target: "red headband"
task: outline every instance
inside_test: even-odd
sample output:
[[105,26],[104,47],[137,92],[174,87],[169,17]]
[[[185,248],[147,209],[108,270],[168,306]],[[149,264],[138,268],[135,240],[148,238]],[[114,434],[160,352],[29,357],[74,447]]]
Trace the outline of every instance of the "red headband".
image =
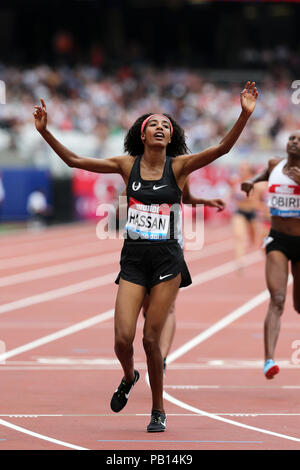
[[152,114],[146,118],[143,122],[141,126],[141,134],[142,134],[145,127],[147,123],[153,116],[158,115],[164,116],[164,118],[168,121],[170,126],[170,132],[172,137],[173,131],[173,127],[171,122],[169,118],[163,114],[159,113],[154,113],[156,114]]

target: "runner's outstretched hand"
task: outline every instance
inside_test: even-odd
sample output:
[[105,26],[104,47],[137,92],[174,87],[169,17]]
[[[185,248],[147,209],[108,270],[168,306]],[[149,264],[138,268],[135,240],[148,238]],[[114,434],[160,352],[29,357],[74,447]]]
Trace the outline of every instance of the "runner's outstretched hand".
[[241,93],[241,104],[243,111],[247,112],[250,116],[254,110],[258,96],[258,92],[256,87],[255,86],[255,82],[250,83],[250,81],[248,81],[245,86],[244,90]]
[[42,106],[34,106],[35,110],[33,114],[35,120],[35,124],[36,128],[39,132],[46,130],[47,124],[47,116],[46,107],[45,103],[43,99],[40,99],[41,103]]

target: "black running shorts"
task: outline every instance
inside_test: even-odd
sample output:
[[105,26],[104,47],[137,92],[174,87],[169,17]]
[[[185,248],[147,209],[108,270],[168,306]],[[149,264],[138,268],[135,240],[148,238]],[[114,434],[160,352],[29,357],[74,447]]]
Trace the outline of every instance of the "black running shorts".
[[149,294],[151,288],[160,283],[173,279],[181,272],[182,277],[180,287],[186,287],[192,283],[191,277],[189,271],[185,262],[182,249],[176,240],[174,243],[155,242],[147,243],[137,243],[125,242],[122,250],[120,263],[121,269],[119,274],[115,282],[119,284],[120,277],[125,280],[140,285],[145,286]]
[[272,251],[276,250],[282,252],[287,258],[293,262],[297,262],[300,261],[300,236],[287,235],[281,232],[276,231],[271,229],[269,234],[265,241],[266,251],[267,254]]
[[239,209],[236,212],[236,214],[242,215],[247,221],[248,222],[250,222],[256,219],[256,211],[246,211]]

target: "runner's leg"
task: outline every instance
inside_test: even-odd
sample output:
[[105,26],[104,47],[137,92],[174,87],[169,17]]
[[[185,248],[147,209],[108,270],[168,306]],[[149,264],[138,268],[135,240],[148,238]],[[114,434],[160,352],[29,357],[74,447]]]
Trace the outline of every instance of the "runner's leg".
[[147,358],[148,371],[150,384],[152,392],[152,410],[157,410],[164,413],[163,402],[163,367],[162,356],[159,343],[161,333],[171,306],[174,301],[180,285],[181,279],[181,273],[176,278],[160,283],[152,288],[149,297],[149,305],[144,326],[144,330],[143,343]]
[[232,225],[234,240],[234,247],[235,259],[237,264],[240,268],[244,265],[242,260],[245,253],[247,237],[247,221],[243,215],[237,213],[232,216]]
[[268,253],[266,259],[266,280],[268,289],[270,293],[270,300],[268,309],[264,324],[264,336],[265,356],[265,360],[273,359],[275,348],[277,342],[280,329],[280,320],[283,312],[286,294],[286,290],[288,277],[288,259],[282,252],[273,250]]
[[137,319],[146,293],[146,288],[142,286],[126,281],[121,278],[118,291],[115,308],[115,317],[114,321],[115,327],[115,352],[123,368],[125,381],[129,383],[134,380],[133,342],[135,336]]
[[[170,350],[175,333],[176,328],[175,309],[175,300],[171,306],[165,323],[163,327],[160,339],[160,347],[162,355],[164,362]],[[146,295],[143,305],[143,313],[145,319],[147,312],[149,304],[149,297],[150,296]]]
[[174,301],[171,306],[164,326],[163,327],[160,339],[160,347],[163,359],[165,359],[169,353],[173,340],[175,333],[176,328],[175,307],[175,301]]
[[296,262],[292,262],[292,272],[294,280],[293,285],[293,297],[294,307],[297,313],[300,313],[300,261]]

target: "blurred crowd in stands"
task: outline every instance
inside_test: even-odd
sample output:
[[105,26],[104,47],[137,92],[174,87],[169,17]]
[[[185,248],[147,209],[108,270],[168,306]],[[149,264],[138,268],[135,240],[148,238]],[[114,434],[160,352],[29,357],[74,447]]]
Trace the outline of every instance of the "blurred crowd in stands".
[[[47,106],[49,127],[64,144],[80,155],[102,158],[123,154],[123,139],[126,131],[138,116],[147,112],[163,111],[171,114],[185,129],[191,151],[199,150],[220,141],[240,113],[240,94],[243,82],[223,79],[221,70],[218,81],[209,80],[201,70],[175,69],[170,68],[158,70],[151,66],[121,67],[112,74],[104,73],[100,66],[80,65],[72,67],[63,66],[54,68],[44,65],[23,69],[11,66],[0,65],[0,78],[6,84],[6,104],[0,106],[0,165],[16,162],[49,168],[56,174],[69,171],[56,157],[49,158],[51,152],[35,130],[32,112],[42,96]],[[300,127],[299,105],[292,102],[292,81],[298,78],[284,73],[277,79],[267,72],[258,82],[254,70],[248,80],[256,80],[260,96],[255,112],[232,154],[234,159],[246,159],[258,164],[263,157],[264,163],[270,156],[283,154],[289,132]]]

